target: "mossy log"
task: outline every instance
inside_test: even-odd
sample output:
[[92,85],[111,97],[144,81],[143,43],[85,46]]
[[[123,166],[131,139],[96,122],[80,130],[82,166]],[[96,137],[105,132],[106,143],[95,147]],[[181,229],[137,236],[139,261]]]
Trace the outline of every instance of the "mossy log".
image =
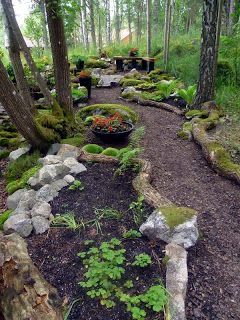
[[34,265],[28,254],[26,242],[17,234],[6,235],[0,234],[0,308],[5,320],[24,320],[28,319],[35,320],[41,320],[45,319],[52,320],[63,320],[62,309],[62,302],[58,294],[56,289],[51,286],[42,276],[39,271]]
[[163,196],[155,189],[153,187],[150,183],[151,183],[151,165],[149,161],[141,159],[137,159],[136,161],[140,164],[140,171],[136,178],[133,181],[133,186],[136,191],[144,196],[145,201],[154,207],[157,208],[166,206],[167,207],[173,205],[172,202]]
[[153,101],[151,100],[145,100],[141,98],[138,98],[138,102],[140,105],[153,107],[163,109],[167,111],[169,111],[179,115],[183,115],[184,113],[183,111],[176,107],[166,103]]
[[78,158],[78,161],[89,162],[94,162],[113,163],[117,164],[118,162],[118,160],[114,157],[108,156],[101,154],[94,154],[88,153],[82,150]]
[[224,176],[230,179],[235,180],[240,185],[240,165],[233,162],[230,155],[220,143],[215,140],[209,138],[207,132],[209,130],[215,127],[218,121],[219,117],[217,110],[212,110],[208,118],[193,124],[192,131],[193,137],[196,142],[201,146],[204,156],[211,165],[215,171]]

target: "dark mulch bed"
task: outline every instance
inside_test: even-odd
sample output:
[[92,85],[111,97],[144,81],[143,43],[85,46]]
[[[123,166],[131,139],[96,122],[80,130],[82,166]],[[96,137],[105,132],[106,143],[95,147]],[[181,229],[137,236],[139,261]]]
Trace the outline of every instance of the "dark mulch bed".
[[200,149],[194,142],[186,142],[176,136],[181,127],[184,119],[172,113],[163,110],[145,106],[140,106],[134,103],[127,103],[119,99],[121,88],[115,88],[111,90],[93,91],[91,103],[121,103],[129,106],[139,112],[142,124],[146,127],[146,133],[143,142],[144,152],[142,156],[151,161],[153,168],[153,179],[152,183],[159,192],[177,204],[185,206],[190,206],[198,210],[199,214],[198,222],[201,236],[196,246],[188,250],[189,283],[187,301],[187,319],[192,320],[198,319],[217,320],[240,319],[240,234],[239,230],[240,220],[240,188],[235,183],[216,174],[206,162]]
[[[122,237],[122,233],[130,229],[137,229],[131,211],[129,211],[129,206],[132,201],[136,201],[137,195],[132,186],[133,173],[129,172],[121,176],[114,178],[115,165],[109,164],[98,164],[87,164],[88,171],[82,174],[78,177],[81,181],[85,189],[82,191],[71,191],[66,188],[62,190],[57,198],[52,202],[53,214],[59,213],[74,212],[78,219],[91,220],[94,216],[94,209],[110,207],[124,213],[121,221],[113,220],[104,220],[102,224],[102,229],[103,235],[96,233],[95,227],[88,227],[84,230],[74,232],[68,229],[62,228],[51,228],[48,234],[37,236],[31,236],[28,240],[29,252],[34,262],[48,281],[59,290],[62,297],[66,297],[71,301],[78,298],[81,298],[79,302],[75,304],[69,319],[74,320],[84,319],[89,320],[103,320],[110,319],[114,320],[131,319],[130,314],[125,311],[125,306],[119,304],[113,309],[109,310],[99,304],[95,299],[91,299],[86,296],[86,291],[79,286],[78,282],[82,280],[84,271],[81,259],[77,257],[77,253],[86,250],[83,241],[91,239],[95,241],[94,245],[98,245],[103,241],[116,237],[123,240],[123,245],[127,251],[127,260],[133,261],[135,255],[143,252],[147,253],[153,257],[153,264],[149,267],[142,269],[127,267],[126,273],[123,278],[134,280],[136,292],[143,292],[147,288],[156,283],[161,279],[165,280],[165,274],[164,265],[160,262],[163,257],[164,243],[153,243],[144,238],[132,240],[124,240]],[[149,312],[148,320],[158,319],[162,319],[162,316]],[[145,214],[148,215],[153,211],[152,207],[144,202]]]

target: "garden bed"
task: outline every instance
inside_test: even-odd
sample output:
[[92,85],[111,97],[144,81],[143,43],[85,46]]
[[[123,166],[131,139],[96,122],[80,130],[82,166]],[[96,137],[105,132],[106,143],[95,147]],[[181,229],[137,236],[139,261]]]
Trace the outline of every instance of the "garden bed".
[[[101,228],[97,230],[95,226],[87,226],[75,231],[65,228],[54,227],[49,230],[48,234],[28,237],[29,254],[47,281],[57,288],[61,296],[67,298],[69,304],[76,299],[80,299],[73,307],[68,320],[81,319],[101,320],[110,319],[114,320],[127,319],[132,319],[131,314],[126,311],[126,306],[119,301],[114,308],[108,309],[100,304],[98,298],[91,299],[86,294],[87,289],[78,285],[78,281],[84,281],[85,270],[81,259],[76,254],[86,250],[84,240],[94,240],[93,246],[99,247],[103,241],[109,241],[113,238],[119,239],[126,250],[126,271],[120,282],[121,287],[126,280],[133,280],[133,288],[126,289],[129,294],[139,294],[147,291],[151,286],[156,285],[165,280],[165,266],[162,260],[164,256],[163,251],[165,247],[163,242],[150,242],[144,237],[132,239],[123,237],[123,234],[131,229],[138,230],[139,225],[134,222],[134,211],[129,209],[130,204],[137,201],[138,196],[131,185],[135,174],[130,171],[121,176],[113,176],[117,165],[100,163],[88,163],[86,172],[77,177],[81,181],[84,191],[63,189],[51,204],[54,215],[69,212],[75,213],[76,220],[88,221],[96,218],[95,209],[111,208],[123,213],[119,219],[101,219],[100,224]],[[143,268],[131,265],[135,256],[146,252],[152,259],[151,265]],[[163,313],[158,313],[145,309],[147,313],[146,319],[163,319]],[[148,216],[155,209],[143,201],[144,215]]]

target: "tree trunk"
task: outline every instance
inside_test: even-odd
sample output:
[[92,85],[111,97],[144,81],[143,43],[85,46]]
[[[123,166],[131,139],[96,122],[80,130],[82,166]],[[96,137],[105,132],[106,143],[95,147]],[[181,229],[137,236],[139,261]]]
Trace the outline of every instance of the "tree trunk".
[[91,35],[92,41],[94,48],[96,48],[96,40],[95,23],[95,15],[94,4],[93,0],[89,0],[89,4],[90,18]]
[[48,24],[50,37],[53,60],[55,80],[56,84],[55,83],[56,88],[57,100],[59,104],[64,111],[66,115],[72,116],[72,100],[70,80],[70,75],[66,42],[64,31],[63,21],[60,10],[60,0],[53,1],[49,0],[45,0],[46,2],[46,7]]
[[43,26],[42,24],[43,39],[44,49],[47,50],[49,50],[49,40],[48,36],[47,23],[46,12],[44,0],[40,0],[39,3],[39,7],[43,17]]
[[202,34],[201,54],[200,61],[199,74],[199,78],[197,92],[194,104],[194,108],[200,108],[202,103],[213,100],[214,96],[215,79],[216,57],[217,26],[218,14],[218,0],[204,0],[203,11]]
[[23,67],[20,54],[20,49],[19,45],[9,24],[8,19],[4,16],[6,30],[8,35],[9,46],[8,48],[9,56],[14,72],[15,78],[17,83],[17,87],[22,98],[30,108],[31,112],[35,115],[36,109],[33,100],[31,96],[28,84],[26,79],[25,76]]
[[101,16],[101,11],[99,0],[97,4],[98,8],[98,48],[101,49],[103,44],[102,35],[102,31]]
[[0,92],[0,102],[3,106],[8,114],[11,120],[18,130],[21,135],[33,146],[42,149],[46,147],[48,143],[44,137],[39,130],[35,121],[32,114],[31,114],[29,105],[23,100],[10,79],[9,78],[7,73],[1,60],[0,61],[0,77],[1,81]]
[[111,24],[110,7],[110,2],[109,0],[105,0],[105,7],[106,23],[106,41],[107,43],[111,43],[112,39],[111,34]]
[[85,47],[88,52],[89,49],[89,43],[88,30],[88,26],[87,11],[87,7],[86,0],[82,0],[83,14],[84,27],[85,41]]
[[119,4],[119,0],[115,0],[115,27],[116,37],[116,41],[119,45],[120,41],[120,19]]
[[154,0],[153,5],[153,30],[155,35],[157,35],[159,32],[159,23],[160,7],[160,1],[158,0]]
[[147,0],[147,56],[150,57],[151,53],[151,0]]
[[129,39],[129,43],[132,44],[132,30],[131,26],[132,22],[131,11],[131,7],[129,2],[127,2],[127,15],[128,25]]
[[169,58],[169,48],[170,38],[171,20],[171,15],[172,17],[171,10],[171,0],[166,0],[165,7],[165,15],[164,34],[164,62],[165,70],[167,70]]
[[216,37],[216,49],[215,47],[216,53],[216,63],[217,65],[218,53],[219,46],[220,40],[221,31],[222,19],[222,13],[224,0],[218,0],[218,12],[217,25],[216,30],[217,28]]
[[47,85],[44,80],[40,74],[32,57],[29,49],[26,44],[22,34],[16,20],[13,7],[12,2],[11,0],[1,0],[3,9],[11,27],[15,37],[18,42],[19,45],[24,54],[27,64],[28,64],[32,74],[39,86],[41,91],[45,97],[46,100],[49,105],[53,106],[54,104],[54,99],[53,99],[49,90],[47,87]]
[[13,233],[13,234],[4,236],[0,234],[0,304],[5,320],[21,320],[25,319],[40,320],[63,320],[62,309],[62,302],[56,289],[51,286],[42,276],[39,271],[34,265],[28,254],[26,242],[19,236]]

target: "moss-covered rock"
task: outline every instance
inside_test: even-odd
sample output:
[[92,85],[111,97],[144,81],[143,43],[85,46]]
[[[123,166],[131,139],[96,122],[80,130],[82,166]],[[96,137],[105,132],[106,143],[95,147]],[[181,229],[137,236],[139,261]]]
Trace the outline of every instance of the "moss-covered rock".
[[102,154],[107,156],[118,157],[119,153],[119,150],[118,149],[109,147],[110,148],[105,149],[102,153]]
[[98,68],[105,69],[109,66],[108,65],[105,61],[89,58],[86,62],[85,60],[85,64],[86,68]]
[[98,154],[102,153],[104,149],[100,146],[96,144],[87,144],[89,145],[85,145],[83,148],[84,151],[88,153],[94,154]]
[[0,230],[3,230],[3,226],[5,222],[10,216],[13,211],[14,210],[7,210],[2,213],[0,213]]
[[192,109],[185,113],[185,117],[188,119],[191,119],[195,117],[203,118],[207,118],[209,113],[207,110]]
[[163,207],[159,208],[159,209],[161,213],[164,217],[167,225],[172,229],[186,222],[192,218],[196,215],[196,211],[193,209],[186,207],[180,207],[174,206],[172,207]]
[[137,121],[138,117],[137,113],[131,109],[129,107],[118,104],[95,104],[97,105],[93,105],[85,107],[79,110],[76,114],[76,118],[77,122],[80,119],[84,121],[87,117],[97,115],[107,116],[112,115],[117,112],[122,116],[124,120],[130,121],[134,123]]
[[162,101],[163,97],[164,98],[161,91],[157,90],[156,91],[150,92],[142,92],[141,94],[141,98],[145,100],[150,100],[158,102]]
[[179,137],[185,140],[191,140],[192,138],[192,128],[193,124],[190,122],[185,122],[183,125],[182,131],[178,132],[178,137]]
[[134,79],[126,79],[122,82],[121,83],[122,87],[124,88],[133,86],[134,87],[138,86],[138,85],[146,83],[142,80]]
[[138,90],[147,91],[151,91],[156,90],[157,86],[155,83],[145,82],[141,84],[140,84],[135,87]]
[[78,147],[82,147],[83,146],[85,142],[85,138],[83,134],[81,133],[79,133],[73,136],[74,137],[69,137],[65,139],[62,139],[61,142],[63,144],[67,144]]

